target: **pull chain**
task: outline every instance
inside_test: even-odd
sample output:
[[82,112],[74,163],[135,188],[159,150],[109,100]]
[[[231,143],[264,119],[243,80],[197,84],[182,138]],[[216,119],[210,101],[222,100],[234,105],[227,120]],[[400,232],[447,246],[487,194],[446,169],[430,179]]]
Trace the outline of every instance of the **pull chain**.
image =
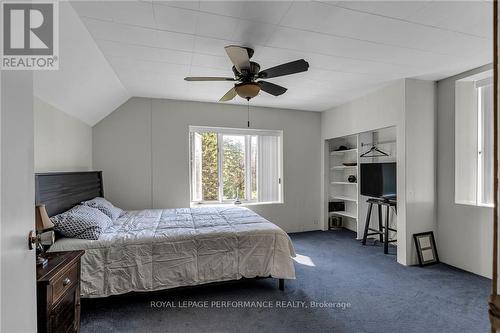
[[249,99],[247,99],[247,127],[250,128],[250,112],[249,103]]

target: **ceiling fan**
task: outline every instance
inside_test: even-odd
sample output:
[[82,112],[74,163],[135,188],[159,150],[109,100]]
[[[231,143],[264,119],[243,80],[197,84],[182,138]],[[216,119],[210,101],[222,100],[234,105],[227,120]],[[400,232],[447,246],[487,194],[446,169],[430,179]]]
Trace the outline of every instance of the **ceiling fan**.
[[298,60],[283,64],[261,71],[259,64],[250,60],[254,53],[253,48],[231,45],[224,48],[234,66],[231,68],[236,78],[226,77],[186,77],[185,81],[235,81],[234,87],[229,90],[219,101],[224,102],[232,100],[237,95],[248,100],[256,96],[262,90],[272,95],[277,96],[284,94],[288,89],[266,81],[256,81],[262,79],[266,79],[293,74],[303,72],[308,70],[309,64],[303,59]]

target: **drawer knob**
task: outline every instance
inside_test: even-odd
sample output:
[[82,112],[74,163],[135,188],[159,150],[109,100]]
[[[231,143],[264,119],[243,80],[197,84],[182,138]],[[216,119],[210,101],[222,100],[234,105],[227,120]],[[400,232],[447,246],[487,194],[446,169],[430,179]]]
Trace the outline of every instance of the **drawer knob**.
[[70,284],[71,282],[70,278],[66,277],[63,281],[63,286],[66,286]]

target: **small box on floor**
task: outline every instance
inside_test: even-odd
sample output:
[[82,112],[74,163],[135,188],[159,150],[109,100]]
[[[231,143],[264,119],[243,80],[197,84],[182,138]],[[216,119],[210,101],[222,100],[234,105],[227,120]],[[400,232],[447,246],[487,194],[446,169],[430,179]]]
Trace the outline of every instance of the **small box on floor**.
[[342,227],[342,217],[338,216],[330,216],[329,219],[329,230],[340,230]]

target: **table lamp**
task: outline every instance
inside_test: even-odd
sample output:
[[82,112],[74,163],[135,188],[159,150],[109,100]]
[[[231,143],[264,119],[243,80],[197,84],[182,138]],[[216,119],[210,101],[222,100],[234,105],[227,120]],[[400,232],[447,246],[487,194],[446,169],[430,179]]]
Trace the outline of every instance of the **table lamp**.
[[48,215],[46,210],[45,205],[35,205],[35,221],[36,235],[30,234],[30,240],[29,245],[31,250],[33,244],[37,245],[36,246],[37,254],[36,263],[43,266],[47,265],[48,259],[41,257],[41,255],[44,251],[43,245],[51,245],[54,243],[55,237],[53,230],[45,231],[54,227],[54,225]]

